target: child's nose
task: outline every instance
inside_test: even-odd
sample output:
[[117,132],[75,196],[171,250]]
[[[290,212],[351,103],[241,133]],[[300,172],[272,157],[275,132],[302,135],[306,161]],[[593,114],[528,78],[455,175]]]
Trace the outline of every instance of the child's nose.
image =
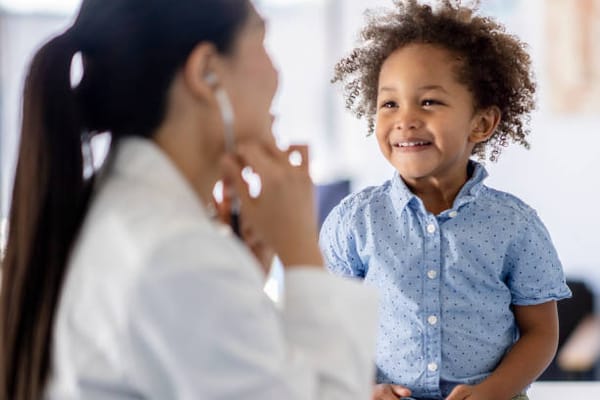
[[397,113],[397,117],[394,123],[394,128],[398,130],[413,130],[421,128],[423,124],[421,119],[419,118],[418,114],[413,111],[409,110],[404,110]]

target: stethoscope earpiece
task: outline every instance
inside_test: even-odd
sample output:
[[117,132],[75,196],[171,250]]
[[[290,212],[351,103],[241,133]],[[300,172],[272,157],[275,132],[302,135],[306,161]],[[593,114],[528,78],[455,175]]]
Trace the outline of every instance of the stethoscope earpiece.
[[218,83],[218,79],[217,75],[213,72],[210,72],[205,75],[204,79],[206,83],[212,86],[216,86]]

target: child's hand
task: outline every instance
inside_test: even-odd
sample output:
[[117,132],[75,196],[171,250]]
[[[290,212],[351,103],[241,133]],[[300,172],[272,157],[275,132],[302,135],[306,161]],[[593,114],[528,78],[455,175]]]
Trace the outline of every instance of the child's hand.
[[401,398],[406,397],[411,395],[411,391],[407,388],[403,386],[399,385],[383,384],[377,384],[374,388],[371,400],[397,400]]
[[447,400],[462,400],[466,399],[471,400],[492,400],[496,398],[494,393],[490,393],[483,389],[481,385],[457,385],[446,399]]

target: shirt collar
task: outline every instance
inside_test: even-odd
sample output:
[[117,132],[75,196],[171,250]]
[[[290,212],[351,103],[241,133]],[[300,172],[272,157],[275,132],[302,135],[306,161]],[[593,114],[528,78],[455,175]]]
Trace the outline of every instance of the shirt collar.
[[[487,178],[488,174],[484,166],[473,160],[469,160],[468,168],[472,172],[471,177],[463,186],[459,192],[454,202],[453,209],[458,209],[463,205],[475,199],[483,187],[483,181]],[[415,204],[422,204],[421,200],[411,192],[397,171],[392,179],[391,194],[392,202],[397,210],[402,210],[411,202]]]

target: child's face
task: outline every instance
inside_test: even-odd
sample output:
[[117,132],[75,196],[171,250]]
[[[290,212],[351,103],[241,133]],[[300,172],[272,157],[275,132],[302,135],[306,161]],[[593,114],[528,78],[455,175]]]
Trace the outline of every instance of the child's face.
[[475,111],[473,96],[466,86],[457,80],[456,73],[457,61],[453,54],[442,48],[424,44],[411,44],[395,51],[385,60],[380,71],[377,103],[376,126],[376,134],[380,148],[383,154],[396,169],[407,183],[416,183],[423,180],[462,179],[466,179],[466,166],[474,146],[481,139],[477,135],[480,125],[481,119]]

